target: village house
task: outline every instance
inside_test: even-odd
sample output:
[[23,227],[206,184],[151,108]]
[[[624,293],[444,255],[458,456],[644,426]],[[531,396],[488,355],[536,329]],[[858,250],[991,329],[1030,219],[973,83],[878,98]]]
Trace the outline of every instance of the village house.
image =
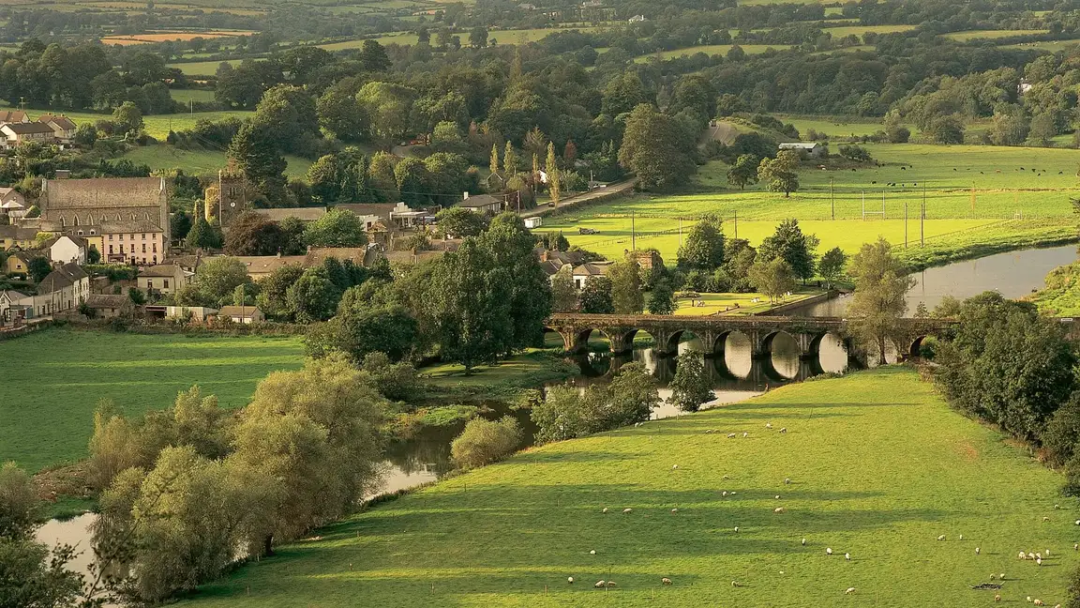
[[23,293],[12,290],[0,290],[0,323],[6,324],[10,324],[16,319],[25,319],[25,312],[26,306],[19,303],[30,296]]
[[206,307],[168,306],[166,309],[166,319],[177,320],[185,320],[190,319],[197,322],[204,322],[210,317],[219,312],[215,309]]
[[38,117],[38,122],[49,126],[53,132],[53,138],[62,146],[70,145],[73,141],[76,135],[77,125],[70,119],[62,115],[56,115],[46,114]]
[[144,291],[153,299],[166,295],[170,295],[188,284],[196,273],[186,270],[178,264],[160,264],[140,270],[136,280],[138,287]]
[[62,235],[51,240],[50,244],[48,245],[49,259],[55,264],[75,263],[84,266],[87,262],[88,244],[86,240],[77,236],[70,236]]
[[259,281],[271,275],[274,271],[286,266],[295,266],[305,269],[322,265],[327,258],[335,258],[342,263],[348,260],[359,266],[370,266],[377,252],[374,246],[354,248],[310,248],[305,255],[293,256],[232,256],[246,266],[248,277],[255,281]]
[[486,194],[471,196],[466,191],[463,195],[463,199],[457,206],[482,214],[487,213],[496,214],[502,211],[504,204],[503,200],[494,196]]
[[104,245],[103,258],[109,262],[145,265],[155,265],[164,259],[166,238],[163,230],[153,223],[141,221],[118,223],[106,223],[99,226]]
[[38,122],[29,122],[25,123],[7,123],[0,126],[0,148],[10,150],[27,143],[36,142],[45,145],[54,143],[54,129],[48,125]]
[[3,269],[6,274],[15,275],[27,276],[30,263],[34,258],[44,257],[43,253],[35,251],[15,251],[7,257]]
[[573,273],[574,284],[577,289],[583,289],[588,279],[599,276],[607,276],[613,263],[609,261],[603,262],[586,262],[574,268]]
[[37,228],[25,228],[12,225],[2,225],[0,228],[0,250],[6,250],[14,248],[28,249],[34,246],[38,232]]
[[[77,233],[78,229],[96,228],[100,234],[107,234],[100,226],[108,224],[129,226],[136,223],[140,229],[123,234],[140,234],[153,232],[143,227],[153,226],[160,235],[161,243],[158,247],[157,261],[165,258],[164,243],[170,242],[168,196],[165,178],[159,177],[137,178],[50,179],[43,182],[39,203],[41,210],[41,229],[84,236]],[[104,241],[105,250],[99,250],[103,257],[108,257],[107,245],[113,244],[113,255],[120,254],[118,238],[120,232],[113,231],[114,239]],[[153,260],[153,253],[148,246],[146,260]],[[129,247],[124,247],[123,254],[132,253]],[[142,254],[141,247],[137,247],[135,253]],[[130,245],[130,240],[125,238],[125,245]]]
[[827,153],[827,147],[819,142],[792,142],[790,143],[780,143],[778,147],[779,151],[792,150],[799,152],[801,155],[813,158],[819,158],[823,156]]
[[111,294],[91,294],[87,299],[85,303],[87,308],[92,311],[92,317],[97,318],[106,319],[118,317],[129,317],[134,314],[136,307],[129,295]]
[[13,123],[25,123],[30,122],[29,116],[25,111],[19,110],[0,110],[0,124]]
[[66,264],[57,268],[42,280],[37,286],[38,294],[22,300],[20,304],[27,304],[32,307],[33,317],[39,317],[53,315],[71,311],[87,300],[90,294],[90,287],[89,276],[76,264]]
[[16,223],[25,216],[29,209],[25,199],[22,194],[13,188],[0,188],[0,213],[5,214],[11,219],[12,223]]
[[244,324],[260,323],[265,321],[265,316],[259,308],[254,306],[223,306],[217,313],[218,318],[229,318],[232,322]]

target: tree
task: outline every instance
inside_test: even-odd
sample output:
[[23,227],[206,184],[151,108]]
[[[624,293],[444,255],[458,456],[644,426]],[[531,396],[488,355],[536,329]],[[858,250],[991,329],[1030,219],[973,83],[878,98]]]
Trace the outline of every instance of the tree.
[[247,267],[240,261],[232,257],[220,257],[207,260],[200,266],[199,271],[192,283],[178,291],[176,295],[177,304],[185,306],[205,306],[218,307],[232,303],[237,286],[248,282]]
[[692,226],[677,254],[677,264],[680,269],[687,270],[701,270],[711,272],[723,264],[724,258],[724,236],[720,225],[712,219],[705,219]]
[[770,297],[770,301],[775,302],[794,289],[795,285],[795,279],[790,265],[782,258],[777,257],[771,260],[759,259],[751,268],[749,274],[750,281],[754,284],[758,291]]
[[669,386],[672,392],[667,401],[683,411],[692,412],[698,411],[702,405],[714,399],[709,380],[701,354],[695,351],[687,350],[676,357],[676,372]]
[[360,53],[359,59],[365,71],[374,72],[380,72],[388,70],[392,64],[383,46],[374,40],[365,40]]
[[304,269],[299,265],[289,264],[277,268],[268,276],[258,282],[259,288],[256,303],[266,316],[283,320],[291,320],[291,314],[287,301],[287,290],[304,274]]
[[319,125],[341,140],[352,142],[361,140],[368,134],[370,126],[363,107],[355,98],[363,83],[359,78],[349,77],[337,82],[326,90],[317,100],[316,107]]
[[760,161],[756,155],[752,154],[741,154],[729,170],[727,174],[728,184],[737,186],[741,189],[745,189],[745,186],[757,183],[758,179],[758,168]]
[[658,315],[671,315],[677,310],[677,306],[674,296],[674,291],[671,286],[670,282],[666,279],[660,279],[654,284],[648,304],[648,313]]
[[224,251],[227,255],[240,256],[270,256],[282,253],[285,246],[285,235],[277,223],[268,219],[265,215],[252,211],[245,211],[233,220],[226,235],[224,246]]
[[[1022,440],[1033,441],[1044,435],[1044,430],[1054,413],[1067,403],[1077,386],[1074,370],[1077,363],[1075,348],[1066,338],[1066,331],[1058,321],[1040,316],[1033,303],[1007,300],[995,292],[987,292],[963,302],[958,317],[960,322],[952,340],[943,343],[935,359],[941,366],[934,376],[946,399],[956,408],[999,426]],[[1063,420],[1059,420],[1054,430],[1060,433]],[[1071,408],[1061,415],[1067,416],[1075,409]]]
[[275,135],[275,129],[255,119],[250,119],[245,121],[229,145],[227,155],[244,174],[248,181],[252,184],[264,195],[272,201],[280,200],[284,195],[285,179],[283,173],[288,165],[278,149],[279,140]]
[[456,207],[439,210],[435,217],[438,228],[445,234],[457,238],[462,238],[480,235],[488,225],[485,216],[465,208]]
[[613,299],[613,290],[612,281],[607,276],[591,276],[586,279],[580,295],[580,301],[581,311],[588,314],[613,314],[615,311]]
[[791,150],[784,150],[777,154],[775,159],[763,158],[758,167],[758,177],[760,181],[765,182],[769,190],[775,192],[783,192],[785,197],[789,197],[791,192],[798,190],[799,184],[797,171],[799,162],[798,152]]
[[516,450],[522,441],[522,432],[517,420],[509,416],[505,416],[497,422],[481,418],[474,418],[468,422],[462,432],[451,444],[451,456],[455,464],[463,469],[477,468],[504,459]]
[[475,48],[482,48],[487,46],[488,42],[488,30],[482,26],[478,25],[471,30],[469,37],[469,45]]
[[330,279],[325,269],[319,267],[307,269],[296,282],[286,290],[286,303],[289,311],[298,322],[303,323],[326,320],[333,316],[342,294],[341,290]]
[[1024,114],[1022,109],[1017,106],[1004,108],[994,113],[988,133],[989,139],[994,145],[1007,146],[1021,145],[1026,141],[1030,127],[1030,123]]
[[417,158],[409,157],[400,161],[395,168],[394,172],[401,199],[412,208],[422,207],[430,203],[429,190],[430,176],[424,162]]
[[223,238],[219,228],[210,224],[204,217],[199,217],[192,226],[185,239],[187,246],[192,248],[205,249],[220,249],[223,245]]
[[560,198],[560,184],[559,170],[556,160],[554,142],[548,142],[547,154],[545,162],[545,168],[547,175],[547,183],[551,199],[557,208]]
[[854,256],[849,272],[855,283],[855,291],[847,312],[849,316],[855,318],[854,329],[864,342],[877,348],[880,361],[885,362],[886,341],[897,338],[900,330],[900,321],[907,309],[906,293],[915,283],[915,279],[907,275],[902,265],[892,254],[890,244],[882,237],[876,243],[863,245],[859,253]]
[[870,152],[864,148],[856,144],[852,144],[850,145],[841,145],[838,150],[840,156],[854,162],[867,163],[871,161],[872,159]]
[[616,371],[607,389],[607,405],[604,418],[604,428],[617,428],[649,420],[653,409],[659,407],[663,401],[659,397],[657,380],[652,376],[643,363],[626,363]]
[[536,238],[525,227],[523,219],[515,213],[504,212],[493,219],[489,228],[479,239],[490,252],[496,268],[509,270],[511,280],[509,284],[512,319],[511,349],[526,348],[542,343],[544,322],[551,313],[552,300],[550,279],[543,269],[535,252]]
[[941,115],[932,119],[928,126],[927,134],[934,138],[937,143],[948,144],[961,144],[964,140],[964,127],[962,119],[955,115]]
[[39,503],[33,488],[30,476],[13,462],[8,462],[0,467],[0,539],[19,540],[31,538],[37,523]]
[[308,224],[304,231],[303,240],[307,245],[314,247],[359,247],[367,242],[364,223],[357,215],[349,211],[341,209],[332,209],[317,220]]
[[667,189],[685,184],[696,169],[691,153],[693,140],[684,132],[682,125],[673,118],[660,113],[654,106],[643,103],[634,108],[627,119],[623,140],[618,155],[619,163],[626,169],[635,173],[642,188]]
[[910,137],[910,130],[902,124],[902,119],[898,110],[890,110],[886,115],[884,122],[884,127],[887,139],[891,143],[907,143]]
[[1029,136],[1043,146],[1049,146],[1051,141],[1058,133],[1057,122],[1052,112],[1045,111],[1037,114],[1031,119]]
[[130,101],[126,101],[114,110],[113,115],[113,120],[117,127],[120,133],[127,135],[130,134],[137,134],[143,129],[144,123],[142,114],[137,105]]
[[552,301],[552,308],[553,312],[572,312],[577,309],[578,301],[578,291],[575,285],[573,277],[572,269],[570,265],[564,265],[554,276],[551,281]]
[[623,260],[618,261],[610,267],[608,274],[612,287],[612,302],[615,314],[640,314],[644,308],[644,295],[642,289],[641,268],[636,258],[628,254]]
[[839,247],[834,247],[822,256],[818,264],[818,272],[827,282],[828,287],[831,289],[833,284],[843,273],[844,266],[848,258]]
[[518,168],[518,159],[515,151],[512,142],[508,140],[505,147],[503,158],[503,167],[508,177],[508,178],[516,175]]
[[814,253],[818,244],[818,239],[813,235],[805,235],[800,228],[796,219],[789,219],[781,222],[774,234],[764,239],[758,249],[757,254],[758,260],[767,262],[777,258],[782,258],[788,263],[795,276],[805,282],[814,275]]
[[47,257],[35,257],[30,260],[27,266],[27,273],[29,278],[35,283],[39,283],[43,280],[52,272],[52,267]]
[[322,358],[335,351],[343,353],[356,363],[360,363],[372,352],[384,353],[392,361],[401,360],[412,352],[418,341],[418,323],[404,307],[393,305],[363,305],[352,296],[353,292],[362,288],[352,288],[342,297],[336,316],[325,324],[315,325],[310,328],[305,338],[305,347],[309,355]]
[[97,249],[96,245],[92,244],[88,246],[87,255],[87,264],[93,265],[100,263],[101,259],[101,254]]

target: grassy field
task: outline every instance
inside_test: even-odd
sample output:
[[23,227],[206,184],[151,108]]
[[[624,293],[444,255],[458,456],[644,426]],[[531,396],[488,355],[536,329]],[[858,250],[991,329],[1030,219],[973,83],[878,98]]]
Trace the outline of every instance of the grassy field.
[[674,314],[685,316],[707,316],[717,314],[723,314],[731,316],[744,316],[762,313],[778,305],[795,303],[821,293],[821,290],[809,289],[802,289],[794,292],[792,296],[784,299],[776,304],[770,303],[768,297],[759,293],[703,293],[694,298],[679,298],[676,303],[678,307]]
[[84,457],[93,427],[93,412],[99,399],[113,399],[128,415],[170,406],[177,393],[197,383],[206,393],[217,395],[222,407],[235,408],[245,406],[258,381],[274,370],[300,368],[303,356],[299,338],[229,337],[216,338],[51,330],[0,343],[0,361],[6,362],[0,392],[0,462],[12,460],[30,471]]
[[186,62],[170,63],[167,67],[180,69],[186,76],[215,76],[219,67],[222,63],[227,63],[235,67],[243,61],[239,59],[233,59],[231,60],[205,61],[203,62]]
[[[707,192],[673,196],[644,196],[605,203],[545,219],[544,229],[563,232],[572,243],[614,258],[636,241],[637,247],[657,247],[666,261],[673,262],[683,233],[703,214],[722,216],[726,235],[735,236],[734,215],[738,215],[738,236],[756,243],[773,232],[778,221],[791,217],[799,219],[805,232],[817,234],[821,242],[820,252],[836,246],[853,253],[863,243],[883,236],[895,245],[903,245],[905,232],[912,249],[903,254],[923,261],[975,251],[981,246],[1008,247],[1063,240],[1075,233],[1069,197],[1080,194],[1075,175],[1075,151],[1063,149],[880,144],[866,146],[883,167],[867,167],[852,171],[817,171],[805,166],[800,174],[801,190],[788,198],[764,191],[760,185],[742,191],[726,188],[726,166],[712,162],[701,168],[697,180]],[[924,234],[927,250],[914,250],[920,238],[919,212],[925,189],[926,204]],[[880,212],[884,195],[885,215],[862,216],[864,194],[867,211]],[[578,228],[594,228],[596,235],[578,235]],[[638,236],[632,242],[632,224]]]
[[853,34],[860,37],[866,33],[886,34],[910,31],[916,28],[914,25],[849,25],[843,26],[823,28],[823,31],[830,34],[834,40]]
[[[930,606],[991,606],[995,592],[1003,595],[1003,605],[1022,605],[1028,595],[1050,606],[1063,601],[1068,578],[1079,561],[1070,547],[1077,537],[1072,510],[1055,510],[1053,505],[1076,506],[1058,492],[1063,479],[1007,443],[1001,435],[950,410],[912,370],[893,367],[837,379],[789,386],[752,400],[693,415],[529,450],[506,462],[452,478],[322,530],[313,539],[279,549],[277,556],[246,566],[223,581],[206,587],[184,605],[241,607],[338,606],[359,602],[388,608],[430,606],[504,606],[749,607],[866,606],[898,608]],[[1018,551],[1052,551],[1042,567],[1016,560]],[[992,573],[1007,574],[1000,591],[972,590]],[[596,580],[615,580],[616,588],[593,589]],[[746,431],[749,438],[727,439],[725,433]],[[765,431],[767,421],[790,432]]]
[[[703,45],[691,47],[638,56],[633,60],[637,63],[644,63],[658,55],[665,60],[684,56],[688,57],[698,53],[704,53],[709,56],[718,55],[726,56],[734,45]],[[766,45],[748,44],[746,45],[737,45],[747,54],[760,54],[770,49],[780,51],[795,48],[791,45]]]
[[[214,111],[208,112],[182,113],[144,116],[145,130],[151,136],[160,140],[165,140],[169,130],[182,130],[192,128],[199,119],[218,120],[230,116],[238,117],[242,119],[253,115],[255,112],[241,111]],[[93,123],[99,120],[111,119],[111,114],[103,113],[77,112],[62,112],[66,116],[77,123],[89,122]],[[38,115],[52,113],[44,110],[30,110],[28,113],[32,119],[36,119]]]
[[1080,44],[1080,39],[1074,39],[1070,40],[1044,41],[999,46],[998,48],[1010,49],[1033,50],[1045,51],[1053,53],[1065,50],[1070,49]]
[[[784,123],[792,123],[804,137],[807,131],[811,129],[834,138],[853,136],[858,137],[872,135],[877,132],[885,130],[880,120],[873,120],[853,118],[840,118],[813,116],[774,115]],[[907,125],[913,135],[917,135],[919,131],[915,125]]]
[[[153,170],[161,169],[168,170],[178,168],[192,174],[215,173],[227,164],[227,157],[225,151],[203,150],[195,151],[179,149],[165,143],[134,148],[122,157],[138,164],[148,164]],[[285,157],[288,164],[284,174],[292,178],[303,178],[313,161],[291,155]]]
[[957,41],[964,42],[973,40],[1005,38],[1019,36],[1046,34],[1048,30],[972,30],[970,31],[955,32],[944,34],[944,37]]
[[171,89],[170,94],[173,100],[179,103],[186,104],[190,102],[202,103],[215,101],[215,92],[211,90],[195,89]]

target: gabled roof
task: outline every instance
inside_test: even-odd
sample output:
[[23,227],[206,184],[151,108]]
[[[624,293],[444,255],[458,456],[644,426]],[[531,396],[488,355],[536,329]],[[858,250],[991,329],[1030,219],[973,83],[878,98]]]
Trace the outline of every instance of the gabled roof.
[[79,208],[153,207],[161,205],[161,197],[166,194],[166,186],[164,178],[158,177],[134,178],[48,179],[42,183],[42,193],[47,198],[48,210]]
[[48,246],[50,247],[60,240],[65,238],[70,240],[77,246],[83,248],[88,248],[89,244],[85,238],[73,235],[62,235],[52,239],[48,242]]
[[306,267],[312,267],[320,265],[326,258],[335,258],[341,262],[346,260],[350,260],[355,264],[362,265],[367,251],[367,247],[346,248],[342,247],[336,248],[325,247],[317,248],[314,247],[309,250],[305,260]]
[[25,264],[29,264],[33,259],[46,257],[42,251],[32,251],[18,250],[10,254],[9,257],[13,257],[20,260]]
[[5,297],[10,301],[14,301],[23,299],[29,297],[27,295],[17,291],[11,290],[0,290],[0,299]]
[[602,276],[608,273],[613,263],[609,261],[604,262],[587,262],[578,266],[573,269],[573,274],[576,276]]
[[45,114],[38,117],[38,122],[46,124],[51,124],[62,130],[73,130],[77,128],[77,125],[69,118],[62,115]]
[[101,234],[112,234],[149,233],[159,233],[164,232],[161,228],[151,222],[143,220],[132,222],[121,222],[103,223],[99,225]]
[[504,201],[488,194],[483,194],[472,196],[458,203],[458,206],[466,208],[477,208],[488,207],[494,205],[502,205]]
[[548,276],[553,276],[559,272],[566,264],[560,262],[555,260],[549,260],[540,262],[541,267]]
[[391,211],[395,209],[396,205],[392,203],[351,203],[349,204],[339,204],[334,206],[334,209],[341,209],[350,211],[359,216],[372,215],[377,216],[385,220],[389,220]]
[[821,145],[823,145],[817,142],[792,142],[788,143],[779,143],[779,149],[789,149],[808,150],[812,150]]
[[177,276],[178,267],[174,264],[161,264],[142,269],[140,269],[138,276],[141,278],[172,278]]
[[10,225],[5,225],[0,227],[0,238],[9,238],[17,240],[33,240],[39,231],[35,228],[26,228]]
[[7,123],[2,126],[17,135],[25,135],[39,133],[54,133],[54,128],[44,123],[34,122],[24,123],[18,122],[16,123]]
[[0,110],[0,123],[17,123],[26,122],[29,120],[28,116],[24,111],[18,110]]
[[267,274],[287,265],[292,265],[304,267],[306,256],[231,256],[244,264],[247,270],[248,274]]
[[86,300],[87,306],[94,309],[98,309],[107,308],[111,309],[124,308],[135,305],[128,295],[106,294],[90,294]]

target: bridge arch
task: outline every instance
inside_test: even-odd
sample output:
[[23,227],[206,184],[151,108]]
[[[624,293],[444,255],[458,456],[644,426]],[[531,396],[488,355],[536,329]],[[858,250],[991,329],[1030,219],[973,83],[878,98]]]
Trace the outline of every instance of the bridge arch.
[[668,335],[664,345],[663,352],[673,355],[679,354],[679,345],[684,342],[696,338],[702,343],[701,354],[710,354],[712,351],[708,342],[708,337],[702,333],[698,333],[691,329],[681,328],[673,331]]

